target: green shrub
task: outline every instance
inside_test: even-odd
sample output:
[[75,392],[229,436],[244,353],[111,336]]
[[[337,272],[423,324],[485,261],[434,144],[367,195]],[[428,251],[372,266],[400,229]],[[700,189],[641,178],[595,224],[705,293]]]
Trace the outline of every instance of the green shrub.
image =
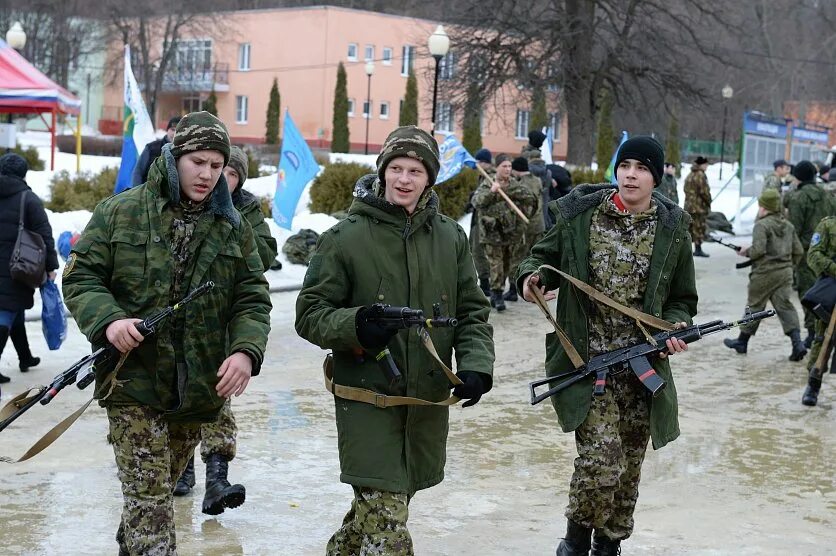
[[85,172],[72,176],[66,171],[59,172],[52,178],[50,186],[51,192],[51,200],[45,204],[46,208],[56,212],[63,212],[75,210],[93,210],[100,201],[112,195],[118,174],[118,168],[107,167],[97,174]]
[[27,162],[29,170],[34,171],[43,171],[45,168],[45,163],[40,158],[36,147],[30,146],[25,149],[19,145],[18,145],[11,151],[23,157]]
[[[122,138],[113,136],[82,136],[82,154],[87,155],[91,155],[121,157],[122,145]],[[76,154],[76,137],[73,135],[61,135],[56,137],[56,143],[59,151],[72,154]]]
[[477,187],[480,173],[476,170],[465,168],[456,176],[434,187],[435,191],[439,198],[440,203],[439,212],[456,220],[460,218],[465,214],[465,210],[471,194]]
[[353,200],[353,190],[358,178],[375,171],[371,167],[362,164],[337,162],[326,166],[319,176],[314,180],[310,191],[311,203],[310,207],[312,212],[329,214],[343,210],[347,210]]
[[261,176],[260,171],[259,164],[258,160],[254,157],[252,152],[249,149],[245,150],[248,160],[247,178],[256,178]]
[[319,153],[314,153],[314,158],[318,165],[325,167],[331,164],[329,154],[327,153],[317,152]]
[[572,181],[573,186],[581,184],[599,184],[607,182],[604,176],[607,167],[600,167],[596,170],[586,167],[578,167],[571,171]]
[[262,212],[264,214],[265,218],[272,219],[272,210],[273,200],[271,197],[263,196],[259,198]]

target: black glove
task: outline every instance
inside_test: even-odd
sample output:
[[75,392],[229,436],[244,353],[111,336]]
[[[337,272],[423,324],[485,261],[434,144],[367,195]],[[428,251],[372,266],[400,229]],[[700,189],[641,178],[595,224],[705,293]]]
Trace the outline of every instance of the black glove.
[[490,376],[482,373],[471,371],[459,371],[456,375],[463,383],[454,387],[452,394],[461,399],[468,399],[462,405],[462,407],[469,407],[474,405],[479,402],[482,395],[486,393],[491,389],[492,383]]
[[357,336],[360,343],[365,349],[378,352],[385,348],[393,337],[397,334],[397,330],[385,328],[376,322],[367,320],[372,308],[366,306],[361,308],[357,313],[355,323]]

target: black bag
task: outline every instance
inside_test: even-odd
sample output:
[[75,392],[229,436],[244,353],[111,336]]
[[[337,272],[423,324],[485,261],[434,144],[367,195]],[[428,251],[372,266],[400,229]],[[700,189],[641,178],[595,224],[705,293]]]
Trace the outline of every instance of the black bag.
[[836,278],[828,275],[819,277],[812,287],[805,292],[801,302],[804,307],[810,310],[814,310],[819,305],[828,313],[832,312],[836,303]]
[[10,274],[12,279],[34,289],[38,289],[44,281],[45,277],[46,250],[44,241],[41,235],[25,229],[24,224],[24,212],[26,196],[26,190],[21,195],[18,235],[15,244],[10,261]]

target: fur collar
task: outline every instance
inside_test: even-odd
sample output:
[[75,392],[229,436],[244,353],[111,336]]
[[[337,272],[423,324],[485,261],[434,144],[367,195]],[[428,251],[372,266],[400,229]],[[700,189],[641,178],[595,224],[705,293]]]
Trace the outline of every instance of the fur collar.
[[[600,204],[605,196],[618,187],[610,184],[583,184],[575,187],[566,195],[557,200],[557,210],[565,220],[570,220],[582,213]],[[679,206],[654,190],[653,199],[657,205],[657,214],[658,220],[665,228],[674,229],[680,221],[688,216]]]

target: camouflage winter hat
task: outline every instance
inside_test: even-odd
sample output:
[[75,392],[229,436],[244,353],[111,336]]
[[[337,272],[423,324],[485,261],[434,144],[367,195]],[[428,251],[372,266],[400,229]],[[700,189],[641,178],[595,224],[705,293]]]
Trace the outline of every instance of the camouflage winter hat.
[[763,191],[758,199],[758,205],[772,213],[777,213],[781,211],[781,198],[779,192],[775,189],[770,188]]
[[178,159],[186,153],[204,150],[216,150],[224,156],[224,165],[228,165],[230,158],[230,141],[227,129],[223,123],[215,116],[205,111],[189,113],[181,119],[176,128],[171,150],[173,156]]
[[438,145],[435,139],[426,132],[415,126],[403,126],[395,129],[387,138],[377,159],[378,176],[381,182],[385,184],[385,169],[392,160],[399,157],[409,157],[419,160],[427,170],[429,177],[429,186],[433,186],[440,168],[439,153]]
[[235,170],[239,177],[238,185],[236,189],[242,187],[248,176],[248,168],[249,162],[247,154],[239,146],[231,146],[229,161],[227,165]]

